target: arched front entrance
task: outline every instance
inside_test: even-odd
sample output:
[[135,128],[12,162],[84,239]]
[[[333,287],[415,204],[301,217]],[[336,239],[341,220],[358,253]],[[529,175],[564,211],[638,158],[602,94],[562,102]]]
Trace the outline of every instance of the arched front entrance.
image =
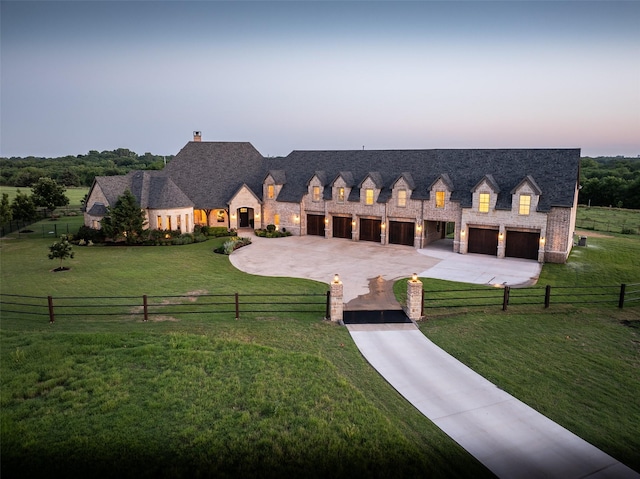
[[254,209],[249,207],[241,207],[237,209],[238,221],[238,228],[254,228]]

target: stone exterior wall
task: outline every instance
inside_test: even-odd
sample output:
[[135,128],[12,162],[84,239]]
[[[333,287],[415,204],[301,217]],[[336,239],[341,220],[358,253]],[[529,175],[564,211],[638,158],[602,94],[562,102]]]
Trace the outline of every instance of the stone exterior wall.
[[576,208],[572,209],[555,207],[548,215],[547,226],[547,235],[545,239],[545,246],[544,261],[555,263],[565,263],[573,245],[573,237],[575,226],[575,214]]
[[[193,208],[189,207],[187,208],[165,209],[149,209],[145,210],[145,215],[147,219],[147,223],[146,228],[150,229],[175,230],[173,231],[179,230],[183,233],[192,233],[194,229]],[[158,217],[161,217],[161,225],[158,224]]]
[[85,205],[86,209],[84,215],[84,226],[96,229],[101,229],[100,221],[102,220],[102,217],[91,216],[87,212],[92,208],[94,204],[99,203],[106,205],[108,205],[107,199],[99,185],[96,184],[92,191],[90,196],[87,200]]

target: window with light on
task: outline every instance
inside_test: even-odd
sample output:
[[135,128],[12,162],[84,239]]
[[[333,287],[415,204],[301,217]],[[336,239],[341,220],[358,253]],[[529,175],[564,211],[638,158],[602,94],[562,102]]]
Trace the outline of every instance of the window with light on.
[[529,195],[520,195],[519,200],[519,214],[522,215],[529,215],[530,213],[531,200],[531,196]]
[[489,211],[490,198],[490,194],[488,193],[480,193],[479,198],[479,212],[486,213],[490,212]]

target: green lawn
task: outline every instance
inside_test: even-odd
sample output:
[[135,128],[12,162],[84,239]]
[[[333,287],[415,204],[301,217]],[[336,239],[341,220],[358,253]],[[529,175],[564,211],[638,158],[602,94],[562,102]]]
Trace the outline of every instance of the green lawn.
[[640,210],[636,210],[620,208],[596,207],[588,207],[581,204],[578,208],[576,228],[584,230],[594,230],[604,232],[632,234],[636,235],[640,234]]
[[[145,322],[129,317],[105,319],[88,316],[56,321],[50,326],[46,318],[22,319],[4,313],[0,330],[2,469],[3,478],[53,475],[71,477],[99,476],[152,477],[360,476],[455,477],[491,477],[489,472],[403,399],[362,358],[345,329],[322,320],[319,314],[252,317],[238,321],[230,317],[195,315]],[[211,253],[222,240],[175,247],[76,247],[76,257],[68,262],[71,272],[51,273],[54,263],[45,257],[50,240],[31,235],[0,241],[2,293],[42,295],[94,295],[183,294],[191,291],[224,292],[326,292],[327,284],[287,278],[260,278],[240,273],[230,265],[228,257]]]
[[[3,313],[0,328],[0,403],[3,477],[59,476],[146,477],[330,476],[487,477],[492,475],[395,392],[362,358],[345,328],[324,322],[319,314],[253,315],[241,320],[215,315],[186,315],[145,322],[133,317],[100,318],[89,315],[49,322],[46,318],[22,318]],[[639,309],[583,306],[532,309],[440,311],[419,326],[428,337],[493,382],[638,471],[640,446],[640,348]],[[273,291],[323,293],[328,285],[289,278],[259,278],[236,271],[225,256],[211,253],[222,240],[174,247],[76,247],[69,273],[50,273],[56,263],[46,258],[49,239],[34,233],[0,241],[0,283],[1,293],[62,296],[179,295],[194,291],[263,293]],[[640,258],[639,240],[628,237],[590,240],[587,248],[575,249],[568,265],[545,265],[540,283],[567,284],[594,281],[640,281],[633,264]]]
[[[69,208],[80,208],[82,198],[87,194],[89,189],[85,187],[67,187],[65,194],[70,199]],[[18,189],[21,193],[30,195],[32,191],[30,187],[19,187],[21,188],[10,186],[0,186],[0,196],[4,193],[8,194],[10,203],[16,195]]]

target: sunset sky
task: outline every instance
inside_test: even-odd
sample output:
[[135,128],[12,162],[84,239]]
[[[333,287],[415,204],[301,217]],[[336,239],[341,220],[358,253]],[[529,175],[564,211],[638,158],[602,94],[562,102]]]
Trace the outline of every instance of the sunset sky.
[[295,149],[530,148],[581,147],[583,156],[640,155],[640,2],[592,1],[345,2],[69,1],[1,1],[1,55],[0,156],[59,156],[122,148],[163,155],[175,154],[200,129],[204,141],[249,141],[265,156],[285,155]]

